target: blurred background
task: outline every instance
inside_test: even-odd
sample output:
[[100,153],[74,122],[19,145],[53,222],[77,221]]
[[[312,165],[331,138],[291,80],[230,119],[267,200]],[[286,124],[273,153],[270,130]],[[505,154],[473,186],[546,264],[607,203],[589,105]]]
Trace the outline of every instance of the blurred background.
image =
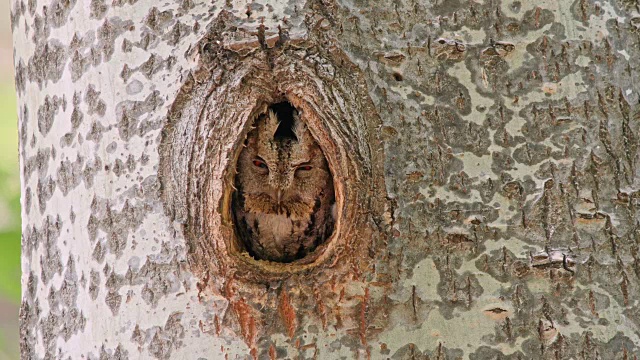
[[19,359],[18,315],[20,298],[20,235],[21,231],[20,220],[20,191],[18,157],[17,108],[13,76],[12,38],[10,22],[10,0],[0,0],[0,360],[12,360]]

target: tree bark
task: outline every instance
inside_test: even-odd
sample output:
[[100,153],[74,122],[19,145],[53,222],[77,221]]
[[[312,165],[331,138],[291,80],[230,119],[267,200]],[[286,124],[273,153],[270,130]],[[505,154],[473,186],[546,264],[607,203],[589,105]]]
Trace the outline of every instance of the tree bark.
[[[217,359],[221,358],[524,359],[637,359],[640,355],[640,72],[640,6],[632,0],[554,2],[486,1],[378,1],[308,0],[247,2],[16,0],[11,7],[19,117],[23,231],[22,258],[21,354],[23,359]],[[333,175],[338,208],[335,234],[312,254],[289,265],[252,259],[236,238],[229,207],[237,156],[254,119],[270,105],[285,100],[308,115],[308,127],[325,153]]]

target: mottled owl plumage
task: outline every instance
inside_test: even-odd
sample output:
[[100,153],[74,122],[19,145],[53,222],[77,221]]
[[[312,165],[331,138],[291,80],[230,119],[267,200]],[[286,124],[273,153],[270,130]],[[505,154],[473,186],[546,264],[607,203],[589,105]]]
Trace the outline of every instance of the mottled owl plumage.
[[298,114],[294,110],[291,130],[295,136],[275,136],[280,124],[275,113],[271,110],[256,121],[256,128],[249,133],[238,160],[233,209],[239,235],[247,246],[250,254],[257,258],[281,262],[290,262],[305,256],[326,240],[333,230],[334,222],[334,191],[332,177],[323,153]]

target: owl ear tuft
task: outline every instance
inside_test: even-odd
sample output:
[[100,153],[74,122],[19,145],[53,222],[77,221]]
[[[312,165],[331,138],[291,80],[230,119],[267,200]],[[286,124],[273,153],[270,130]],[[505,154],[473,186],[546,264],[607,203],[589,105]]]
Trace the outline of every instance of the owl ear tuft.
[[308,144],[313,143],[313,139],[305,123],[301,119],[301,113],[294,110],[293,117],[294,121],[293,125],[292,130],[300,144]]
[[264,119],[259,126],[259,133],[267,135],[269,140],[273,138],[280,124],[279,120],[278,120],[277,116],[273,110],[269,110]]

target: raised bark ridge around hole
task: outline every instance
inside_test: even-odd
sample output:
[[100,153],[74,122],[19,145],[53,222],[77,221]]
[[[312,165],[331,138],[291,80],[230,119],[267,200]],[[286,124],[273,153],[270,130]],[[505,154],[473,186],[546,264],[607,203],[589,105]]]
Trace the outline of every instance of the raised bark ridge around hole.
[[[190,262],[194,270],[210,276],[224,276],[230,271],[251,282],[278,279],[309,270],[320,273],[330,264],[334,274],[347,273],[349,268],[364,266],[371,244],[383,228],[370,225],[384,223],[379,219],[372,221],[372,217],[380,217],[385,200],[382,172],[382,147],[372,118],[379,119],[358,68],[349,62],[331,41],[321,36],[293,37],[280,30],[279,35],[260,31],[257,43],[223,39],[225,17],[223,13],[198,46],[197,55],[200,65],[185,83],[173,104],[163,137],[161,173],[166,210],[178,224],[182,224],[191,247]],[[304,115],[305,124],[322,150],[333,178],[335,197],[335,224],[331,237],[306,254],[283,263],[257,260],[238,239],[234,224],[232,205],[236,176],[236,165],[245,140],[252,129],[252,122],[261,114],[265,114],[269,106],[286,100]]]

